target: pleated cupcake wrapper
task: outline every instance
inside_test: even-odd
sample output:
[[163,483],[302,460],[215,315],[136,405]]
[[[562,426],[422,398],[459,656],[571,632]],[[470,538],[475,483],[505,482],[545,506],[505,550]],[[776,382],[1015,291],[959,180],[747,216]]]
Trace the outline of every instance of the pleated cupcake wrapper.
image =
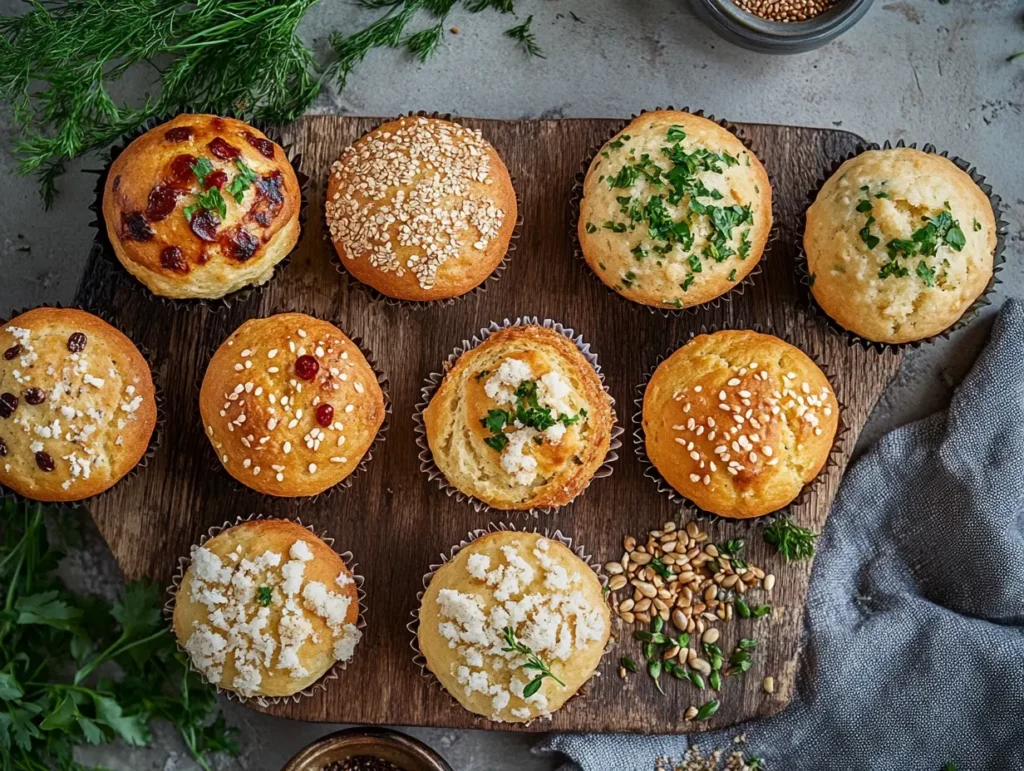
[[[465,709],[444,687],[438,679],[428,668],[426,659],[419,646],[418,635],[420,620],[419,613],[425,592],[434,576],[440,568],[455,558],[460,551],[481,537],[499,532],[540,533],[546,538],[563,544],[593,570],[599,579],[603,579],[603,567],[579,544],[574,546],[573,539],[563,534],[560,529],[552,530],[546,527],[542,532],[538,527],[528,528],[502,522],[490,522],[487,527],[470,531],[464,539],[450,549],[448,554],[439,554],[440,562],[431,564],[428,571],[422,578],[423,589],[416,593],[416,608],[410,613],[411,619],[405,626],[410,635],[409,645],[413,652],[413,661],[420,670],[421,676],[425,678],[435,687],[448,696],[457,707]],[[566,703],[586,694],[586,683]],[[550,715],[531,719],[522,725],[528,725],[535,720],[544,718],[551,719]],[[478,715],[479,720],[489,723],[495,722],[484,716]]]
[[766,526],[805,502],[810,494],[821,486],[829,469],[839,467],[839,458],[849,429],[845,420],[846,407],[839,395],[835,380],[832,376],[828,365],[823,363],[819,357],[806,351],[780,335],[757,326],[745,328],[741,322],[734,326],[702,325],[698,330],[690,332],[685,345],[699,335],[710,334],[726,330],[747,330],[774,336],[796,347],[813,361],[825,375],[836,399],[838,410],[838,425],[826,462],[815,478],[805,484],[797,496],[789,503],[780,509],[757,517],[743,518],[733,518],[720,515],[705,510],[671,486],[647,455],[645,432],[643,428],[643,405],[646,389],[658,366],[683,346],[678,346],[661,355],[646,373],[642,382],[635,387],[634,410],[632,418],[633,426],[634,451],[644,471],[644,476],[653,481],[658,491],[663,494],[673,503],[680,506],[688,518],[702,522],[718,522],[749,529],[755,526]]
[[[134,290],[139,291],[149,298],[156,299],[175,310],[183,310],[200,307],[213,311],[219,311],[238,304],[243,304],[259,294],[275,279],[291,260],[298,243],[291,252],[275,265],[273,276],[262,284],[246,286],[220,298],[170,298],[155,294],[121,264],[108,237],[102,207],[105,184],[112,164],[133,141],[152,129],[169,121],[182,114],[211,114],[189,105],[180,112],[151,117],[135,129],[126,133],[111,147],[105,166],[100,170],[89,170],[97,175],[94,200],[90,207],[96,218],[89,224],[96,229],[90,255],[96,255],[105,258]],[[291,145],[284,145],[278,132],[274,130],[274,126],[265,122],[247,120],[242,113],[231,111],[218,116],[242,120],[263,133],[272,141],[280,145],[296,174],[301,196],[299,215],[300,242],[305,230],[307,215],[309,176],[300,170],[302,155],[294,153]]]
[[[73,501],[59,502],[48,502],[47,505],[58,506],[71,509],[86,508],[128,479],[134,476],[148,466],[162,442],[166,425],[166,403],[161,381],[157,373],[153,353],[135,341],[132,331],[126,331],[111,319],[106,312],[93,310],[77,304],[68,304],[54,303],[23,308],[12,312],[8,319],[0,321],[0,328],[5,327],[12,319],[29,311],[41,308],[73,309],[90,313],[116,329],[129,338],[146,361],[149,367],[154,387],[154,398],[157,412],[155,424],[145,452],[132,469],[127,472],[109,488],[97,494]],[[38,502],[0,484],[0,500],[7,499],[33,504]]]
[[[969,325],[983,308],[991,304],[991,294],[1001,282],[998,275],[1006,261],[1004,253],[1010,225],[1003,218],[1004,211],[1001,197],[993,191],[983,175],[966,160],[937,149],[933,144],[928,143],[918,147],[917,143],[906,144],[903,139],[893,143],[887,140],[882,144],[864,142],[847,154],[834,160],[808,195],[807,204],[801,215],[796,246],[797,250],[796,267],[798,282],[806,307],[832,331],[845,339],[848,345],[857,346],[880,353],[916,348],[926,343],[933,343],[940,339],[948,339],[954,332]],[[843,327],[826,313],[814,298],[803,238],[806,228],[807,209],[816,199],[821,189],[846,161],[872,150],[886,150],[905,147],[946,158],[967,174],[987,197],[992,207],[996,224],[996,245],[993,257],[993,273],[985,289],[979,296],[950,327],[934,335],[905,343],[886,343],[869,340]]]
[[[336,661],[329,670],[314,683],[305,689],[289,696],[275,697],[245,697],[231,690],[214,684],[217,691],[226,695],[228,699],[242,703],[252,702],[262,707],[298,702],[301,698],[311,696],[320,691],[327,690],[329,682],[338,679],[340,672],[346,670],[348,662]],[[174,632],[173,617],[178,590],[191,561],[191,557],[179,556],[176,570],[166,590],[168,597],[163,607],[164,618],[171,634],[175,637],[177,649],[185,655],[190,670],[207,683],[205,676],[192,665],[192,661]],[[286,519],[300,525],[333,549],[334,538],[305,524],[298,518],[282,518],[253,513],[209,528],[196,545],[201,547],[208,541],[225,530],[256,520]],[[364,630],[367,625],[366,616],[368,609],[364,587],[365,578],[357,572],[358,565],[351,551],[335,552],[342,558],[356,585],[359,614],[356,624],[357,629]]]
[[[480,500],[459,490],[450,483],[436,464],[429,446],[423,414],[446,375],[462,355],[477,347],[495,332],[518,326],[535,325],[554,331],[572,341],[577,349],[595,371],[605,392],[611,401],[613,418],[609,449],[603,462],[591,479],[605,479],[613,473],[613,465],[618,458],[618,450],[622,447],[621,437],[625,430],[618,425],[614,408],[615,402],[608,389],[596,354],[591,351],[589,343],[584,342],[582,335],[577,335],[574,330],[550,319],[539,321],[537,317],[517,317],[513,322],[506,318],[501,325],[493,321],[470,340],[463,340],[462,345],[454,349],[443,362],[443,371],[430,373],[426,378],[420,392],[421,396],[413,414],[415,439],[416,443],[421,449],[419,455],[420,471],[433,481],[450,497],[454,496],[458,502],[468,501],[478,513],[499,512],[504,515],[519,515],[536,516],[550,513],[561,507],[539,507],[522,510],[499,510]],[[577,495],[574,501],[584,494],[589,485]]]
[[[578,233],[578,227],[585,177],[595,157],[608,142],[634,120],[646,113],[663,110],[674,110],[710,120],[731,133],[752,153],[760,160],[762,156],[755,144],[739,127],[732,123],[707,114],[702,110],[692,111],[688,108],[676,108],[669,106],[665,108],[657,107],[652,110],[643,110],[622,121],[605,139],[593,147],[575,176],[569,202],[569,235],[574,254],[586,270],[602,287],[628,306],[645,308],[666,318],[672,318],[682,314],[695,315],[701,311],[718,308],[735,297],[742,296],[748,286],[752,286],[757,276],[762,273],[765,260],[769,258],[773,246],[780,236],[777,212],[778,206],[774,192],[772,198],[772,225],[762,254],[758,262],[744,278],[722,294],[706,302],[682,308],[665,308],[649,305],[631,300],[605,284],[585,259]],[[773,192],[774,188],[772,177],[765,166]]]
[[[385,439],[390,426],[393,413],[393,406],[390,394],[390,382],[379,366],[373,354],[358,335],[350,335],[337,318],[321,318],[313,313],[292,304],[283,308],[270,311],[263,318],[283,313],[302,313],[328,322],[343,332],[360,351],[372,370],[383,395],[385,409],[384,418],[373,440],[355,469],[346,477],[334,485],[321,492],[311,496],[285,497],[271,495],[249,487],[227,472],[220,460],[215,449],[204,434],[205,443],[213,456],[209,468],[211,473],[226,476],[236,493],[246,495],[258,495],[267,502],[277,500],[294,500],[312,503],[318,503],[329,499],[338,490],[351,488],[355,479],[364,472]],[[200,372],[197,368],[194,388],[198,398],[206,371],[214,354],[225,341],[221,340],[212,346],[205,357],[205,364]]]
[[[338,253],[331,235],[329,224],[325,221],[323,237],[330,246],[330,259],[346,284],[364,293],[373,301],[382,303],[390,307],[401,308],[408,310],[422,310],[453,305],[457,301],[481,294],[500,279],[517,247],[517,243],[520,238],[523,224],[522,202],[516,178],[509,171],[517,206],[517,216],[505,254],[502,259],[486,279],[475,287],[460,295],[435,300],[421,301],[405,300],[391,297],[354,277],[344,265],[344,261]],[[360,142],[385,123],[405,117],[419,117],[444,120],[461,124],[461,119],[450,114],[422,111],[410,111],[401,115],[384,120],[378,125],[361,135],[353,144]],[[325,185],[325,205],[326,201],[326,183]]]

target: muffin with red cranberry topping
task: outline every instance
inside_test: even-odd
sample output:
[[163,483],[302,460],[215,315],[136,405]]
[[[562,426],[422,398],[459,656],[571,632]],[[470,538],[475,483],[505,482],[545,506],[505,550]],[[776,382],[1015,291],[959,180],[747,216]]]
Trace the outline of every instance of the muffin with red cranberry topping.
[[217,350],[210,361],[201,387],[200,406],[205,432],[224,468],[240,483],[265,494],[284,497],[313,496],[339,483],[354,471],[373,442],[385,416],[385,398],[372,368],[357,346],[333,324],[299,313],[287,313],[245,322]]
[[0,484],[30,499],[52,502],[66,502],[84,499],[109,489],[140,461],[147,449],[156,424],[157,413],[152,375],[146,360],[126,336],[97,317],[76,309],[40,308],[19,315],[0,327]]
[[281,147],[256,129],[239,120],[208,115],[183,115],[156,127],[134,140],[112,163],[105,185],[102,208],[108,237],[121,264],[155,294],[173,298],[218,298],[249,285],[260,285],[271,278],[275,266],[293,250],[300,233],[301,190],[295,172]]

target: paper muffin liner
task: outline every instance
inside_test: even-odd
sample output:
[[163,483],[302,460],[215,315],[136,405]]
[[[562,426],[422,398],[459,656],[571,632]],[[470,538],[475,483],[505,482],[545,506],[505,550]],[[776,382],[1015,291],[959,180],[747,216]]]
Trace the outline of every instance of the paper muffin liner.
[[672,318],[683,314],[694,315],[701,311],[718,308],[735,297],[743,295],[747,287],[753,285],[757,276],[762,273],[765,260],[769,258],[774,244],[780,237],[778,206],[773,176],[764,165],[773,192],[772,201],[772,224],[760,259],[747,275],[728,290],[706,302],[682,308],[663,308],[631,300],[605,284],[585,259],[578,233],[578,228],[584,181],[591,164],[601,149],[631,122],[646,113],[664,110],[674,110],[710,120],[735,136],[764,166],[763,156],[756,144],[737,125],[722,119],[718,119],[702,110],[693,111],[685,107],[679,108],[670,107],[657,107],[652,110],[642,110],[623,121],[603,140],[592,148],[574,178],[568,206],[569,218],[568,226],[570,241],[575,256],[585,269],[602,287],[628,306],[642,308],[667,318]]
[[[601,564],[596,562],[582,545],[573,543],[573,539],[563,534],[560,529],[552,530],[546,527],[542,532],[538,527],[528,528],[502,522],[490,522],[487,527],[470,531],[465,538],[451,548],[447,554],[439,554],[440,562],[430,564],[428,572],[422,578],[423,589],[416,593],[416,608],[410,612],[411,620],[407,623],[406,628],[410,635],[409,645],[413,653],[412,661],[420,670],[420,675],[449,698],[456,707],[466,709],[444,687],[434,674],[428,668],[426,659],[419,646],[418,633],[420,621],[419,614],[425,592],[437,571],[471,543],[484,536],[498,532],[517,532],[542,534],[544,538],[561,543],[583,561],[597,576],[603,586],[607,580]],[[574,700],[586,694],[588,683],[584,683],[577,691],[559,710],[563,709]],[[490,724],[495,722],[487,717],[471,713],[480,722]],[[529,725],[536,720],[550,719],[550,715],[535,717],[521,725]],[[602,656],[614,642],[614,637],[610,637],[607,647]],[[592,678],[600,675],[595,668]],[[611,620],[614,624],[614,613]]]
[[[374,374],[383,396],[384,406],[384,418],[373,439],[360,461],[350,474],[334,485],[312,496],[276,496],[251,488],[235,478],[224,467],[204,432],[204,441],[212,457],[209,467],[210,473],[219,474],[227,478],[235,493],[260,496],[265,502],[289,499],[312,503],[326,501],[338,490],[351,488],[355,479],[363,473],[384,441],[391,424],[393,408],[388,377],[384,374],[371,350],[367,347],[360,336],[347,333],[339,318],[325,318],[296,305],[291,304],[270,311],[260,319],[284,313],[302,313],[332,324],[349,338],[366,360]],[[212,357],[227,337],[211,346],[206,353],[202,370],[196,372],[194,386],[197,402],[201,391],[202,383]],[[236,331],[232,329],[228,337]]]
[[[645,477],[653,481],[658,491],[664,495],[674,504],[681,506],[688,518],[703,522],[720,522],[749,529],[755,526],[765,526],[772,523],[795,507],[805,503],[810,494],[822,485],[829,469],[839,467],[840,457],[849,429],[845,419],[846,406],[839,393],[836,380],[830,371],[830,367],[817,356],[796,345],[782,336],[758,326],[746,327],[741,322],[734,325],[703,325],[697,330],[690,332],[683,343],[661,354],[645,374],[643,380],[635,388],[633,423],[634,452],[641,465]],[[825,375],[836,399],[838,411],[838,422],[836,431],[824,465],[813,479],[804,484],[797,496],[782,508],[756,517],[740,518],[728,517],[707,511],[675,489],[664,477],[647,454],[645,432],[643,426],[643,405],[646,389],[657,368],[674,353],[699,335],[715,333],[726,330],[750,331],[771,335],[795,347],[811,359]]]
[[263,291],[289,263],[305,231],[307,219],[309,176],[300,170],[302,155],[294,152],[292,146],[283,144],[281,137],[272,124],[246,119],[243,113],[234,111],[219,114],[220,117],[242,120],[263,133],[282,148],[297,177],[301,197],[299,212],[300,236],[291,252],[275,265],[273,275],[263,284],[245,286],[220,298],[171,298],[156,294],[125,268],[116,255],[107,233],[102,207],[105,184],[112,164],[133,141],[154,128],[183,114],[212,114],[207,111],[197,109],[190,105],[180,112],[151,117],[133,130],[125,133],[111,148],[102,169],[89,171],[97,175],[94,201],[89,207],[96,218],[89,224],[96,230],[91,248],[90,258],[95,255],[106,259],[134,290],[139,291],[148,298],[155,299],[176,310],[203,307],[209,310],[219,311],[246,302]]
[[[523,217],[522,200],[516,178],[508,171],[515,195],[517,208],[517,215],[505,254],[500,262],[482,282],[475,287],[458,296],[422,301],[405,300],[391,297],[356,278],[346,267],[334,244],[329,225],[326,221],[322,236],[329,245],[329,256],[335,268],[347,285],[364,293],[373,301],[382,303],[388,306],[410,310],[423,310],[428,308],[449,306],[460,300],[484,293],[491,286],[499,280],[506,269],[521,236]],[[385,123],[406,117],[419,117],[444,120],[461,124],[461,119],[450,114],[424,111],[411,111],[392,118],[387,119],[364,133],[351,144],[355,145]],[[325,206],[327,188],[325,183]]]
[[[317,681],[303,690],[289,696],[273,697],[258,696],[246,697],[226,688],[213,684],[218,693],[223,693],[230,700],[242,703],[252,702],[262,707],[297,702],[302,698],[310,696],[321,690],[327,690],[329,682],[338,679],[340,672],[347,668],[348,662],[337,661]],[[171,635],[175,638],[177,650],[185,655],[189,669],[205,682],[208,682],[203,674],[192,665],[191,658],[177,638],[173,625],[173,616],[178,590],[191,561],[191,557],[179,556],[176,570],[165,592],[168,596],[163,607],[164,618]],[[203,546],[207,541],[226,530],[251,521],[282,519],[301,525],[333,550],[334,538],[305,524],[298,518],[286,518],[254,513],[247,516],[239,516],[233,521],[225,521],[220,525],[210,527],[195,546]],[[368,611],[364,586],[365,578],[357,572],[358,564],[350,551],[340,552],[335,550],[351,573],[356,586],[359,611],[356,627],[361,631],[367,627],[366,615]],[[353,658],[359,655],[358,648]]]
[[[13,319],[29,311],[42,308],[71,309],[83,311],[97,317],[126,336],[141,354],[149,367],[154,389],[154,400],[156,408],[156,420],[145,451],[136,464],[110,487],[98,493],[77,500],[67,501],[42,502],[51,505],[71,509],[86,508],[114,489],[123,482],[139,473],[148,466],[162,442],[166,425],[166,403],[161,380],[157,373],[155,357],[149,350],[135,341],[133,331],[124,329],[112,320],[106,312],[89,309],[81,305],[53,303],[27,307],[12,311],[7,319],[0,320],[0,328],[4,327]],[[41,502],[28,497],[0,484],[0,500],[11,499],[25,503],[37,504]]]
[[[501,324],[492,321],[488,327],[482,329],[470,340],[463,340],[462,345],[455,348],[444,361],[442,371],[428,374],[420,391],[421,396],[413,415],[415,440],[419,450],[420,471],[432,481],[436,481],[441,490],[458,501],[468,501],[478,513],[498,512],[505,516],[549,514],[561,507],[538,507],[522,510],[501,510],[459,490],[450,483],[436,464],[429,446],[423,414],[446,375],[462,355],[478,346],[494,333],[507,328],[529,325],[536,325],[556,332],[573,342],[577,349],[595,371],[611,404],[613,425],[610,434],[610,444],[605,458],[590,480],[608,478],[613,472],[613,465],[618,458],[618,450],[622,447],[621,437],[625,430],[618,425],[614,399],[609,391],[596,354],[591,351],[589,343],[584,342],[582,335],[577,335],[575,330],[550,319],[540,320],[536,317],[518,317],[513,321],[506,318]],[[583,495],[589,488],[589,484],[567,506]]]
[[[835,159],[819,178],[813,190],[808,194],[806,206],[800,216],[798,235],[796,242],[796,271],[800,290],[804,303],[814,317],[821,320],[833,332],[843,337],[849,346],[857,346],[880,353],[916,348],[926,343],[933,343],[940,339],[948,339],[954,332],[967,326],[975,319],[982,308],[991,304],[991,294],[1001,281],[998,277],[1006,260],[1004,253],[1010,224],[1003,219],[1004,211],[1002,200],[973,165],[962,158],[937,149],[935,145],[927,143],[918,148],[917,142],[908,144],[902,139],[894,143],[887,140],[881,145],[871,142],[862,142],[852,151]],[[869,340],[843,327],[826,313],[813,296],[811,281],[803,239],[808,208],[813,204],[823,186],[845,162],[870,150],[887,150],[897,148],[909,148],[946,158],[967,174],[987,197],[993,210],[996,230],[996,245],[993,256],[993,273],[985,289],[951,326],[934,335],[904,343],[887,343]]]

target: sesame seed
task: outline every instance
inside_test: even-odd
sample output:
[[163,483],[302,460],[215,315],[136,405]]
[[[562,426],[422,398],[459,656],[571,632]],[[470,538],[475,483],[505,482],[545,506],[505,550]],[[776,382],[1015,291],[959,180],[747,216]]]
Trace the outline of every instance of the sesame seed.
[[310,463],[308,467],[308,470],[310,474],[314,474],[317,470],[317,465],[314,463]]

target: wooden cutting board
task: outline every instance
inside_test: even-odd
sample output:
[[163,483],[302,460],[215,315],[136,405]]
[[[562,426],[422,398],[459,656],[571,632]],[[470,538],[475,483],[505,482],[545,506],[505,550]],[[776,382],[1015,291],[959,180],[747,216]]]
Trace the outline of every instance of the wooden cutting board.
[[[640,656],[637,644],[618,620],[612,633],[623,640],[604,658],[597,678],[551,720],[515,727],[493,725],[461,709],[413,664],[406,626],[427,568],[470,531],[497,520],[563,530],[602,562],[621,556],[623,535],[638,536],[672,518],[677,509],[644,477],[632,447],[633,390],[657,360],[703,324],[758,325],[789,340],[828,365],[848,426],[838,464],[794,512],[799,523],[820,531],[856,438],[881,390],[897,370],[902,356],[849,347],[801,308],[794,263],[798,223],[808,192],[832,160],[854,148],[860,138],[842,131],[743,124],[773,178],[781,233],[753,286],[718,310],[668,319],[622,301],[605,289],[571,253],[567,206],[573,180],[588,152],[621,122],[613,120],[464,121],[483,132],[505,159],[518,186],[524,220],[521,239],[506,272],[488,291],[449,306],[413,311],[388,306],[342,281],[330,259],[332,247],[323,236],[323,199],[329,165],[347,145],[381,121],[374,118],[307,117],[284,130],[310,178],[308,221],[296,254],[264,292],[216,313],[199,308],[178,311],[134,288],[126,273],[101,258],[92,260],[76,298],[83,306],[104,311],[154,354],[156,373],[166,394],[166,432],[151,465],[90,505],[92,514],[128,580],[147,575],[166,583],[179,559],[211,526],[254,512],[301,519],[336,537],[336,548],[352,550],[366,579],[369,624],[355,660],[328,689],[294,704],[266,709],[273,714],[310,721],[500,728],[533,731],[681,732],[721,727],[779,711],[791,698],[811,564],[785,565],[763,543],[756,524],[713,524],[712,540],[746,536],[749,560],[779,576],[773,599],[783,617],[766,632],[749,675],[726,679],[720,712],[707,724],[693,725],[682,719],[685,708],[711,697],[670,678],[661,696],[645,674],[622,680],[615,674],[620,655]],[[420,473],[411,417],[424,379],[455,347],[491,322],[522,315],[555,319],[581,332],[599,355],[625,434],[613,476],[596,482],[573,506],[539,520],[482,514],[448,496]],[[210,351],[244,320],[292,308],[339,320],[347,333],[361,335],[390,381],[393,414],[385,442],[352,487],[317,502],[265,499],[253,492],[240,493],[216,463],[198,417],[198,385]],[[722,630],[725,644],[754,635],[751,621],[736,621]],[[776,693],[766,695],[760,683],[766,674],[775,676]]]

